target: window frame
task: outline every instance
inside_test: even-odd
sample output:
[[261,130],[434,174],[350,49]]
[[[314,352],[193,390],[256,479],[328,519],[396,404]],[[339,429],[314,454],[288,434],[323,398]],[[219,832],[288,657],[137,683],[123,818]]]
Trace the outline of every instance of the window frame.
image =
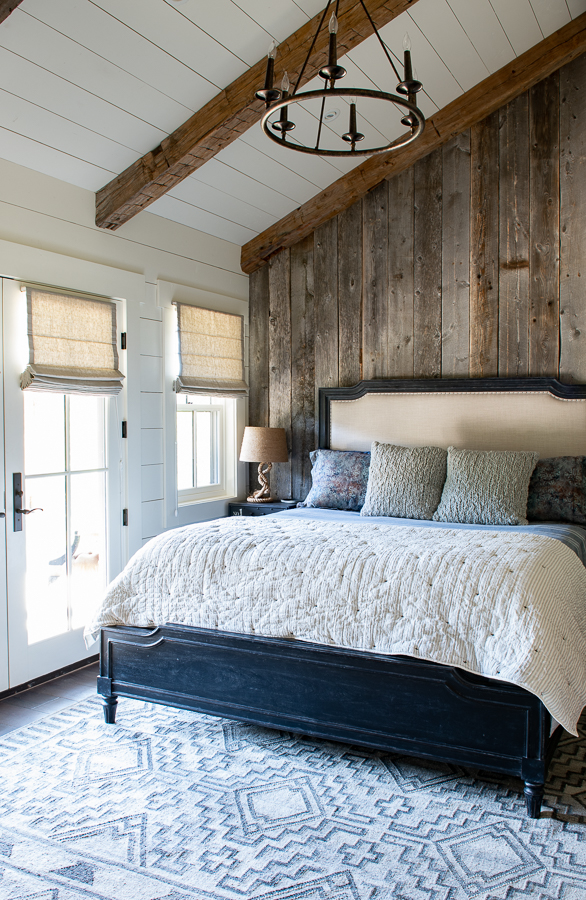
[[[178,343],[176,310],[173,300],[244,316],[244,346],[245,376],[248,381],[248,325],[247,304],[243,301],[193,290],[193,298],[184,286],[179,297],[179,286],[166,282],[159,282],[159,305],[162,310],[164,345],[164,527],[168,529],[198,521],[203,521],[227,514],[227,503],[246,494],[247,465],[238,461],[239,449],[248,415],[248,397],[217,399],[225,406],[221,440],[220,483],[193,489],[185,494],[177,489],[177,395],[174,389],[174,382],[178,373]],[[197,395],[191,395],[196,404]],[[213,296],[213,303],[208,299]]]

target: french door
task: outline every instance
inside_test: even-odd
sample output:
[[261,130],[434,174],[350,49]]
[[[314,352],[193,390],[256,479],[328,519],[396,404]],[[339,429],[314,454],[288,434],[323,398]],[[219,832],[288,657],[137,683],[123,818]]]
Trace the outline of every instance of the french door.
[[[6,555],[7,681],[12,687],[84,659],[97,651],[84,644],[83,629],[110,578],[121,568],[121,529],[122,456],[117,399],[20,390],[19,378],[28,361],[26,318],[26,297],[17,281],[2,280],[4,439],[5,520]],[[0,661],[2,650],[2,627],[0,623]]]

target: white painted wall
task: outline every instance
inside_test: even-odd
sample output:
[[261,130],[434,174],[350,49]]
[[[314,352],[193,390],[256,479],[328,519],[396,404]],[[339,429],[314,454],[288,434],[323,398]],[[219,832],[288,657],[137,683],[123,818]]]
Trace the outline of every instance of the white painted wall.
[[[234,244],[146,212],[114,232],[99,230],[94,223],[94,193],[4,160],[0,160],[0,275],[76,290],[89,291],[127,300],[127,372],[125,416],[128,422],[127,465],[127,504],[129,509],[128,550],[131,554],[148,538],[164,530],[164,409],[169,386],[164,379],[163,309],[171,294],[205,298],[201,305],[243,313],[248,309],[248,279],[240,270],[240,248]],[[207,520],[225,512],[225,502],[193,504],[182,516],[182,522]]]

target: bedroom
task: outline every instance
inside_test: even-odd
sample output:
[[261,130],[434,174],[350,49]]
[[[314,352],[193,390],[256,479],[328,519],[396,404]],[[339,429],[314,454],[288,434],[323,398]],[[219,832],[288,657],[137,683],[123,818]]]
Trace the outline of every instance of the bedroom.
[[[320,10],[320,3],[233,4],[232,18],[192,0],[151,2],[141,24],[134,4],[24,0],[0,25],[3,58],[2,203],[2,267],[6,315],[26,300],[21,284],[117,299],[125,307],[118,329],[127,333],[127,349],[119,354],[126,380],[117,415],[127,421],[124,492],[118,507],[128,510],[127,526],[116,520],[123,559],[164,529],[225,514],[227,498],[178,506],[168,460],[173,457],[174,408],[166,340],[172,335],[173,300],[250,318],[249,425],[284,427],[290,436],[291,462],[275,464],[271,481],[277,497],[303,498],[310,485],[309,451],[316,447],[316,389],[376,378],[501,377],[556,376],[564,383],[586,383],[582,297],[583,216],[581,198],[585,136],[581,98],[586,71],[580,3],[478,3],[466,20],[467,4],[417,0],[408,11],[414,58],[428,94],[438,91],[438,102],[427,110],[426,140],[434,134],[432,116],[503,68],[509,77],[491,93],[480,90],[487,114],[480,117],[479,94],[457,114],[470,124],[452,139],[430,148],[394,178],[356,185],[350,170],[342,185],[354,199],[301,236],[295,208],[316,216],[320,195],[339,175],[323,175],[324,161],[283,165],[250,129],[165,196],[115,230],[95,228],[95,194],[252,64],[264,75],[267,32],[281,42]],[[7,645],[11,650],[11,685],[17,686],[66,666],[58,641],[42,653],[39,641],[29,644],[22,595],[22,540],[40,512],[25,520],[23,537],[12,529],[12,473],[23,472],[22,449],[15,437],[15,407],[23,396],[5,385],[8,576],[8,632],[4,634],[4,689],[9,689]],[[145,839],[151,860],[158,846],[128,810],[92,839],[91,826],[75,808],[67,854],[75,842],[86,862],[46,860],[41,890],[96,890],[106,847],[139,877]],[[314,881],[316,896],[363,897],[381,847],[367,851],[355,820],[340,835],[340,875],[300,873],[290,882],[258,873],[262,853],[243,888],[253,896],[294,897],[298,886]],[[516,831],[509,844],[527,892],[583,891],[583,876],[540,869]],[[163,896],[182,889],[182,853],[192,852],[175,832],[157,858],[166,886],[135,888],[135,896]],[[241,268],[241,245],[257,251],[256,235],[271,231],[283,217],[292,240],[249,276]],[[462,873],[457,849],[432,850],[420,843],[424,866],[447,866],[456,880],[455,897],[489,890]],[[386,775],[389,796],[421,800],[413,787],[420,775],[396,767]],[[283,793],[278,801],[309,809],[295,826],[297,836],[314,826],[318,799],[302,790],[293,800]],[[441,872],[415,893],[414,882],[378,888],[378,896],[433,896],[444,878]],[[207,866],[226,879],[216,895],[228,898],[237,889],[230,876],[230,858],[214,847]],[[513,60],[550,39],[535,56],[530,85],[522,89]],[[206,84],[189,56],[200,33],[215,36],[218,56],[200,49]],[[246,471],[240,463],[238,485],[225,498],[247,496]],[[164,731],[170,712],[152,710],[152,727]],[[34,879],[6,896],[34,895],[40,882]],[[247,739],[235,725],[226,740],[236,749]],[[495,875],[489,889],[502,891],[514,878]],[[513,796],[518,823],[524,815],[522,789]],[[491,819],[490,854],[503,848]],[[421,48],[437,40],[434,69]],[[352,75],[368,63],[357,44]],[[434,800],[459,777],[450,769]],[[394,37],[398,57],[405,29],[401,21]],[[566,27],[575,28],[570,39],[553,37]],[[275,738],[275,759],[289,745]],[[479,811],[468,832],[485,824]],[[5,354],[11,348],[5,322]]]

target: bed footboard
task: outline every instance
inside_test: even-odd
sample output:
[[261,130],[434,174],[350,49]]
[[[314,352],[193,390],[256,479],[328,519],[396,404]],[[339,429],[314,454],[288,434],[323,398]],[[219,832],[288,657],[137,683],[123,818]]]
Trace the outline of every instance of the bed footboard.
[[547,769],[559,734],[550,739],[551,717],[539,699],[522,688],[477,676],[456,668],[399,656],[392,657],[283,639],[257,637],[175,625],[149,629],[121,626],[102,629],[98,692],[102,695],[106,723],[114,724],[118,696],[130,697],[299,733],[402,754],[456,763],[517,776],[524,780],[528,815],[539,817]]

